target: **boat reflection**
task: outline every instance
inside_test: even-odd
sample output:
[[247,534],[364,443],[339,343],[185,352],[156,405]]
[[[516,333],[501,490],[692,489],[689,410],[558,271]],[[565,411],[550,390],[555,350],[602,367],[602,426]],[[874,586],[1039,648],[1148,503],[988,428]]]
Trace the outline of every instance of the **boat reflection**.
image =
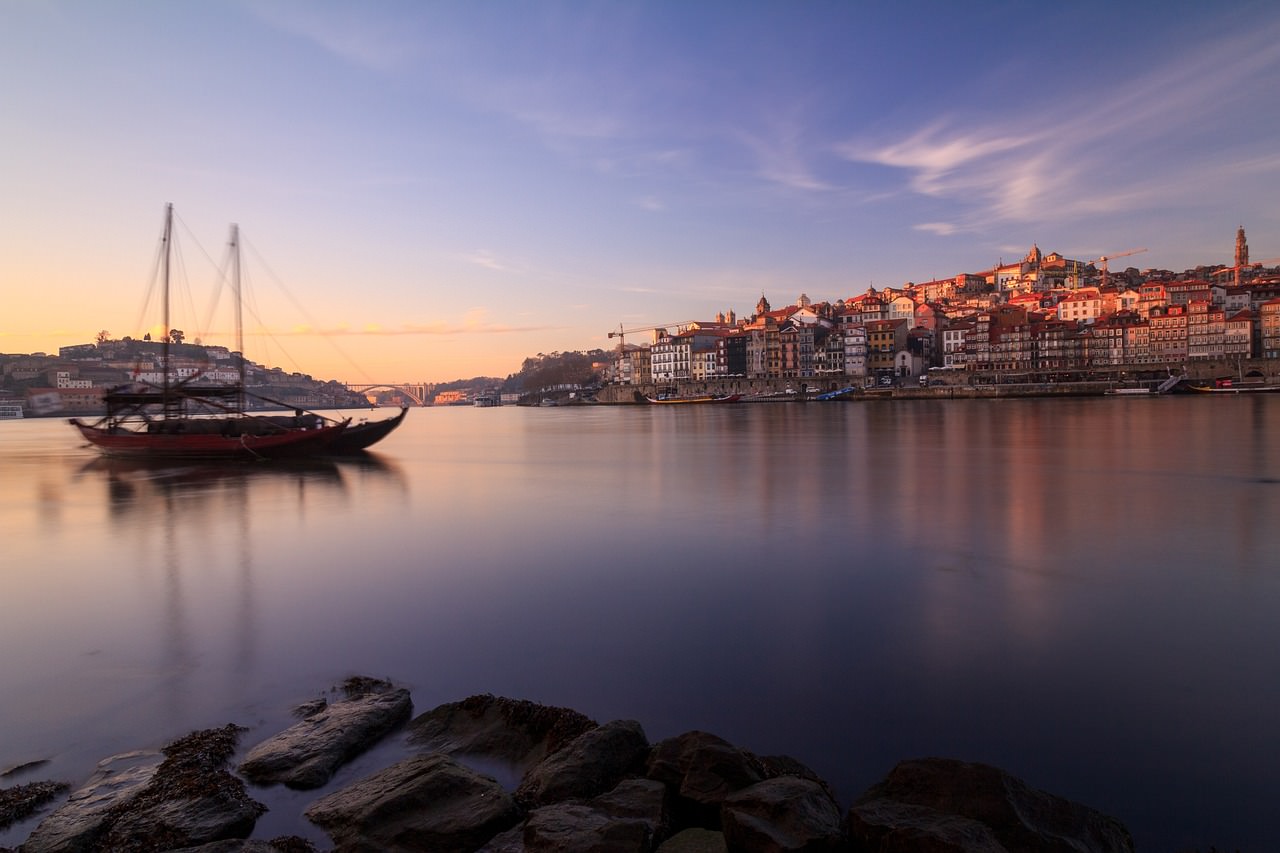
[[363,452],[339,458],[318,458],[274,461],[270,464],[123,459],[102,457],[87,462],[75,473],[74,480],[81,482],[99,479],[104,484],[112,513],[126,513],[145,507],[152,498],[170,499],[182,495],[186,507],[191,499],[206,501],[222,497],[246,498],[251,490],[256,494],[277,491],[281,486],[296,489],[299,499],[307,493],[346,496],[350,489],[347,477],[353,477],[363,484],[371,480],[402,490],[406,488],[404,477],[397,466],[373,454]]

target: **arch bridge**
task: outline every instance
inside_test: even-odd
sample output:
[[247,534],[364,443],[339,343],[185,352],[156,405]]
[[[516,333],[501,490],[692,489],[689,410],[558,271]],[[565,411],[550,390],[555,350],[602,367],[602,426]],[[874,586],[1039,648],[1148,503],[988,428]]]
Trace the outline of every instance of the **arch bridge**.
[[349,384],[345,386],[348,390],[357,393],[366,394],[373,391],[396,391],[402,393],[419,406],[426,406],[429,393],[427,383],[376,383],[374,384]]

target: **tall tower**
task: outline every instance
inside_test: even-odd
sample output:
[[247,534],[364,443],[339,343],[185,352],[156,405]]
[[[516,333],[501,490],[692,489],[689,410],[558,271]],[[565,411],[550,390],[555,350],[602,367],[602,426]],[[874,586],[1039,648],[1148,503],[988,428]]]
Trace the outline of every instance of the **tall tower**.
[[1240,226],[1237,231],[1235,247],[1235,255],[1234,262],[1237,268],[1249,265],[1249,252],[1244,227]]

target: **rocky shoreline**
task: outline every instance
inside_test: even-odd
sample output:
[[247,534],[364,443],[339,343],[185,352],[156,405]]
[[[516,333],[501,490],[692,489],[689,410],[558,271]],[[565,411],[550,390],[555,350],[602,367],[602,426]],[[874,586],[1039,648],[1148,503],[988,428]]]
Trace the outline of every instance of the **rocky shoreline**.
[[[299,836],[248,840],[266,807],[252,798],[252,788],[279,785],[301,791],[323,788],[338,769],[398,730],[403,732],[413,754],[305,805],[301,816],[327,833],[335,851],[362,851],[674,853],[822,851],[858,853],[1032,853],[1120,853],[1135,850],[1130,833],[1120,822],[1085,806],[1033,788],[995,767],[933,757],[899,763],[885,779],[842,808],[825,782],[794,758],[755,755],[710,733],[693,731],[651,744],[637,721],[619,720],[600,724],[573,710],[484,695],[442,705],[413,718],[410,691],[381,680],[356,678],[344,683],[342,697],[297,708],[298,723],[252,746],[232,769],[245,730],[234,725],[192,733],[155,753],[132,753],[104,760],[91,780],[53,807],[69,786],[53,780],[0,789],[0,827],[49,809],[17,851],[21,853],[87,853],[93,851],[213,853],[304,853],[318,848]],[[478,768],[500,768],[508,786]]]

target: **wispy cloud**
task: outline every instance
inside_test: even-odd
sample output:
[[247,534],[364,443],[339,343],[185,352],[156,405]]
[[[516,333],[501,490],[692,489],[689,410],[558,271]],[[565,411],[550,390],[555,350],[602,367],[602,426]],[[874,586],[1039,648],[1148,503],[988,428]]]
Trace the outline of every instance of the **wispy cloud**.
[[[839,154],[852,161],[887,166],[904,171],[909,192],[957,205],[948,223],[922,222],[915,229],[943,235],[996,222],[1046,222],[1202,200],[1205,193],[1221,193],[1234,177],[1280,172],[1280,159],[1271,140],[1231,134],[1249,100],[1242,92],[1267,98],[1280,64],[1280,34],[1274,28],[1204,46],[1193,55],[1177,51],[1166,64],[1107,93],[1083,93],[1076,103],[1054,101],[1019,116],[1017,126],[1037,129],[1028,133],[1009,132],[1009,122],[991,116],[949,117],[912,130],[894,142],[855,138],[839,146]],[[1185,136],[1210,133],[1214,123],[1221,123],[1221,145],[1209,146],[1210,154],[1187,154],[1179,144]]]
[[411,28],[398,16],[375,16],[360,7],[278,0],[274,2],[245,3],[246,10],[271,26],[308,41],[351,64],[376,71],[389,72],[407,67],[420,53],[420,39],[415,39]]
[[438,322],[422,324],[403,324],[396,326],[385,326],[373,323],[357,328],[342,326],[323,328],[299,326],[286,331],[275,331],[268,334],[275,337],[314,337],[323,338],[368,337],[439,336],[449,336],[461,334],[492,334],[497,335],[555,331],[563,327],[551,325],[520,325],[488,322],[469,313],[461,322]]
[[461,257],[466,263],[486,269],[498,272],[517,272],[517,267],[499,258],[496,253],[489,250],[478,249]]

